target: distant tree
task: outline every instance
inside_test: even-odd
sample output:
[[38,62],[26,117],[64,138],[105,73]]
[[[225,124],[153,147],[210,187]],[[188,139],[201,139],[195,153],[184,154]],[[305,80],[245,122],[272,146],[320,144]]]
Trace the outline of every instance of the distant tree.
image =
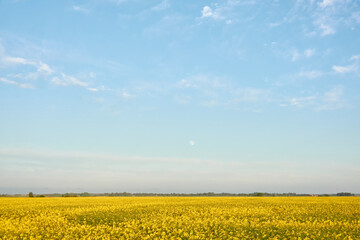
[[337,196],[353,196],[353,194],[349,192],[340,192],[342,193],[337,193]]
[[63,197],[80,197],[80,195],[75,193],[66,193],[61,196]]
[[29,192],[28,197],[34,197],[34,196],[33,192]]

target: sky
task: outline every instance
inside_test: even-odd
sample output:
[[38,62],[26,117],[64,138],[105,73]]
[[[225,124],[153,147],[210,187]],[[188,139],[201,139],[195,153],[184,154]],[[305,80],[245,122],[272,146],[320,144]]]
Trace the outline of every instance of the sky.
[[259,192],[332,193],[343,192],[360,192],[360,2],[355,0],[227,0],[222,1],[194,0],[68,0],[60,1],[0,0],[0,193],[109,192],[146,192],[167,193],[228,192],[236,193]]

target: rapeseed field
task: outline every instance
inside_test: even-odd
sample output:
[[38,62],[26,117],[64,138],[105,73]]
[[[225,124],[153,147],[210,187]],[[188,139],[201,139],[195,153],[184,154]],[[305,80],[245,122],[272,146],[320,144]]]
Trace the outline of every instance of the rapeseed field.
[[85,197],[83,198],[0,198],[0,239],[360,239],[360,198],[356,197],[212,197]]

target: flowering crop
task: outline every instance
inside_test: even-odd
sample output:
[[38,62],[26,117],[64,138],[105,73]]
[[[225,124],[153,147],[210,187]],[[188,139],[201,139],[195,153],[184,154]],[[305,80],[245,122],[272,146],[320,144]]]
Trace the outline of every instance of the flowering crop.
[[0,198],[0,239],[360,239],[360,198],[356,197],[223,197],[89,197],[87,198]]

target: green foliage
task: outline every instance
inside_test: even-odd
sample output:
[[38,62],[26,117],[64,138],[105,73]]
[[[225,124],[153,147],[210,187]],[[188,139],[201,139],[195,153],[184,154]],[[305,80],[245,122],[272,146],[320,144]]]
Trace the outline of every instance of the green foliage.
[[63,197],[79,197],[80,195],[73,193],[66,193],[61,196]]

